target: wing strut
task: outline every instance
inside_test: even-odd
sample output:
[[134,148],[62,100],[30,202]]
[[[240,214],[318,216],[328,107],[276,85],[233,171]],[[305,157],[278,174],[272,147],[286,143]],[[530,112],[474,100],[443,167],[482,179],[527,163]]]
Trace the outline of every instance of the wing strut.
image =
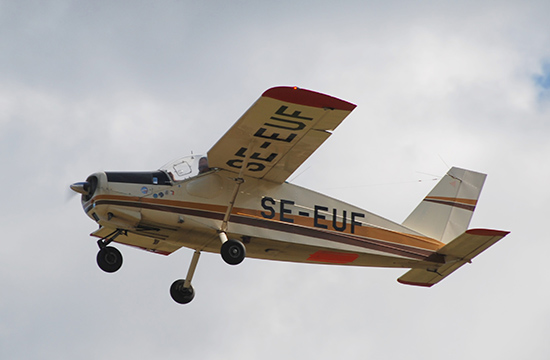
[[[234,178],[236,184],[234,189],[229,203],[220,228],[220,240],[224,243],[227,241],[227,237],[225,233],[227,230],[228,223],[232,209],[233,209],[237,195],[238,195],[241,184],[244,183],[243,172],[247,168],[250,157],[251,151],[246,156],[244,160],[240,170],[237,178]],[[254,141],[250,141],[249,147],[251,147]],[[224,236],[221,235],[223,232]]]
[[[235,186],[221,225],[218,234],[220,240],[222,244],[220,251],[221,255],[225,262],[231,265],[236,265],[242,262],[246,256],[246,249],[243,243],[240,241],[232,239],[228,239],[226,232],[228,227],[228,223],[237,197],[239,193],[240,186],[244,183],[243,173],[247,166],[249,159],[249,155],[247,155],[243,162],[237,178],[234,178]],[[252,147],[252,140],[248,147]]]
[[[220,228],[220,233],[223,232],[225,233],[227,231],[228,223],[231,213],[232,210],[234,206],[237,195],[238,195],[241,184],[244,183],[244,180],[239,173],[239,177],[234,179],[236,183],[236,184],[225,214]],[[222,239],[222,243],[224,242]]]

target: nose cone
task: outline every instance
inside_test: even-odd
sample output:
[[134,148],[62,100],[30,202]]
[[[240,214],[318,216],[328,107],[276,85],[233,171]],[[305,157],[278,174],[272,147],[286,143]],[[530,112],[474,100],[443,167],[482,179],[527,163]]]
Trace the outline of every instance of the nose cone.
[[87,182],[78,182],[71,185],[70,184],[70,188],[74,191],[83,195],[89,195],[90,191],[90,183],[86,181]]

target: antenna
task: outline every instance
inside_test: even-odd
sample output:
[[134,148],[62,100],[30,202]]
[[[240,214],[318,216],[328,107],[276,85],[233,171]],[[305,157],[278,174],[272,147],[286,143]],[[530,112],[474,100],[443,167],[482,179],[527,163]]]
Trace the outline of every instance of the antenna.
[[445,164],[446,168],[446,169],[450,169],[450,167],[444,160],[443,158],[439,153],[438,156],[443,163]]
[[312,166],[308,166],[307,168],[303,170],[291,179],[288,182],[290,183],[296,179],[298,177],[308,170],[310,170],[308,169]]

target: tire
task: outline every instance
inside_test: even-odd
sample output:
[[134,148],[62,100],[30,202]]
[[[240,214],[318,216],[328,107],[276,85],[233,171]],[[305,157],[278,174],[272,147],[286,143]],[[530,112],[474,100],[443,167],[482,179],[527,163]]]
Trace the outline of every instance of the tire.
[[181,279],[175,281],[170,288],[170,295],[174,301],[180,304],[186,304],[192,301],[194,297],[195,293],[193,287],[185,288],[184,286],[185,280]]
[[222,244],[220,252],[223,259],[227,264],[234,265],[240,264],[246,256],[246,250],[244,244],[236,240],[230,239]]
[[123,259],[122,255],[119,250],[113,247],[107,246],[99,251],[97,255],[97,263],[100,268],[107,273],[111,273],[115,272],[120,269],[122,265]]

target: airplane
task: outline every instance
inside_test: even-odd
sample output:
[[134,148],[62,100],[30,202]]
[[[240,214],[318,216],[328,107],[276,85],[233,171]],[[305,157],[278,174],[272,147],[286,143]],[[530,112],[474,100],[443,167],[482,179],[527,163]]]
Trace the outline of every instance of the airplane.
[[486,229],[467,229],[487,175],[453,166],[404,221],[400,224],[344,202],[288,182],[289,177],[332,133],[357,105],[328,95],[296,87],[283,86],[268,89],[260,97],[205,155],[190,155],[171,162],[154,171],[127,172],[109,171],[92,173],[85,181],[72,184],[70,188],[81,195],[81,203],[86,214],[100,226],[90,235],[98,238],[97,264],[104,272],[113,273],[120,269],[123,259],[119,250],[110,244],[114,242],[140,248],[157,254],[168,255],[183,247],[194,250],[186,278],[175,281],[170,288],[171,298],[180,305],[193,301],[195,291],[191,283],[201,252],[219,253],[227,264],[236,265],[248,258],[304,263],[410,269],[397,280],[403,284],[431,287],[510,233],[506,231]]

